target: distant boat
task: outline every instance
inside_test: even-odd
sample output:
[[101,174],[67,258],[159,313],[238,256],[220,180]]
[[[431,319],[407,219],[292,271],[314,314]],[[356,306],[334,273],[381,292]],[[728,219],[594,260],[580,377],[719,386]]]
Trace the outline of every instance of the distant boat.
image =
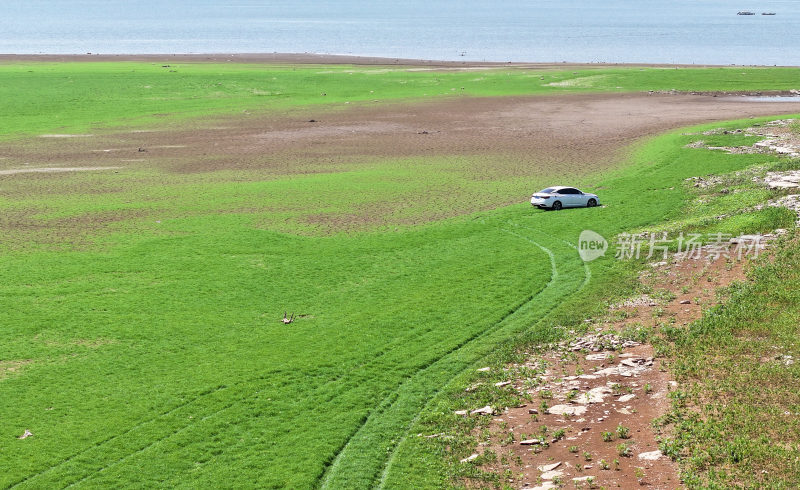
[[774,12],[762,12],[761,15],[768,16],[773,16],[777,14]]
[[740,11],[736,14],[739,15],[755,15],[755,13],[750,11]]

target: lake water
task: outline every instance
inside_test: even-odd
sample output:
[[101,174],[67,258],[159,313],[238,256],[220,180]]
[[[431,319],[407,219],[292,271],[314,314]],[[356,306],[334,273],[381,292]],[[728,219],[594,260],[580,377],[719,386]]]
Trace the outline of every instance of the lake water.
[[[33,54],[101,53],[106,54],[143,53],[323,53],[447,60],[695,63],[724,64],[800,65],[800,0],[545,0],[480,1],[476,0],[396,0],[388,1],[318,0],[299,1],[215,0],[0,0],[0,53]],[[738,10],[754,10],[755,16],[737,16]],[[761,16],[760,12],[775,12],[776,16]]]

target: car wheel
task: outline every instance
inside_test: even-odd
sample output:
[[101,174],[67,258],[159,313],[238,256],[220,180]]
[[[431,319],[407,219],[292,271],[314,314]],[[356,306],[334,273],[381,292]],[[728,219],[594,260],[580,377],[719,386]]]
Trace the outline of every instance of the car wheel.
[[594,199],[589,199],[587,203],[587,207],[593,207],[597,206],[597,201]]
[[552,205],[552,209],[557,211],[562,209],[562,203],[559,201],[555,201]]

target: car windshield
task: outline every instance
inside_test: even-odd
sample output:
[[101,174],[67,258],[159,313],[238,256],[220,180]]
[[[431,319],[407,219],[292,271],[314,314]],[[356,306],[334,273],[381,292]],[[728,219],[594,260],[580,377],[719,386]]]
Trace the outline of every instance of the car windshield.
[[553,187],[549,188],[546,188],[538,192],[540,194],[546,194],[553,193],[555,190],[555,188],[551,188]]

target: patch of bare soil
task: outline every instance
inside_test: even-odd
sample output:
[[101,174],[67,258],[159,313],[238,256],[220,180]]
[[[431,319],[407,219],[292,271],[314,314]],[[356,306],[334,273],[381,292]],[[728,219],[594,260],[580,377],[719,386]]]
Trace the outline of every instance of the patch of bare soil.
[[250,170],[280,174],[330,172],[361,163],[416,156],[486,156],[481,164],[465,170],[476,175],[527,176],[549,173],[556,175],[589,173],[612,165],[620,155],[618,150],[636,139],[682,125],[753,116],[787,113],[796,110],[779,103],[721,102],[710,96],[655,94],[596,94],[578,95],[477,98],[456,96],[433,101],[370,103],[298,109],[278,114],[246,115],[189,123],[180,128],[165,127],[158,131],[114,131],[81,138],[38,138],[3,144],[0,153],[3,170],[19,168],[25,163],[37,167],[155,166],[171,172],[208,172],[225,169]]
[[[689,124],[796,111],[782,103],[721,102],[712,96],[669,94],[584,94],[574,95],[479,98],[456,96],[426,101],[373,102],[306,107],[286,111],[200,119],[151,129],[97,130],[84,137],[29,138],[0,144],[0,183],[5,198],[12,199],[35,193],[63,194],[101,192],[122,192],[143,175],[166,175],[164,181],[181,181],[195,176],[222,181],[261,181],[281,176],[339,172],[367,167],[396,166],[404,158],[425,158],[440,166],[442,173],[473,182],[515,179],[519,182],[539,182],[545,177],[556,183],[616,166],[624,157],[625,147],[639,138]],[[414,224],[522,202],[534,189],[516,184],[516,195],[500,192],[484,194],[479,200],[462,198],[452,186],[440,185],[413,196],[404,196],[406,207],[425,209],[432,202],[457,203],[442,207],[439,214],[428,213],[407,224]],[[325,233],[407,223],[396,216],[394,202],[323,216],[312,204],[298,203],[307,214],[297,220]],[[112,171],[112,176],[86,186],[82,178],[65,179],[79,170]],[[21,222],[22,228],[39,224]],[[95,172],[80,172],[81,177]]]
[[[504,482],[516,488],[557,488],[561,486],[591,488],[677,488],[682,486],[676,463],[659,451],[657,434],[651,423],[669,410],[669,392],[675,385],[651,345],[622,339],[610,331],[620,332],[629,327],[654,327],[665,324],[684,325],[701,317],[704,310],[718,303],[717,290],[744,277],[745,260],[713,260],[685,258],[671,263],[659,263],[640,278],[654,293],[629,300],[611,307],[606,318],[595,323],[591,333],[560,344],[543,354],[532,355],[521,364],[508,366],[509,372],[537,372],[536,378],[508,379],[507,388],[532,394],[534,402],[525,406],[507,409],[492,419],[488,427],[490,438],[481,444],[476,455],[492,451],[498,455],[493,462],[483,465],[482,469],[501,475]],[[467,486],[479,486],[478,482],[467,482]]]

